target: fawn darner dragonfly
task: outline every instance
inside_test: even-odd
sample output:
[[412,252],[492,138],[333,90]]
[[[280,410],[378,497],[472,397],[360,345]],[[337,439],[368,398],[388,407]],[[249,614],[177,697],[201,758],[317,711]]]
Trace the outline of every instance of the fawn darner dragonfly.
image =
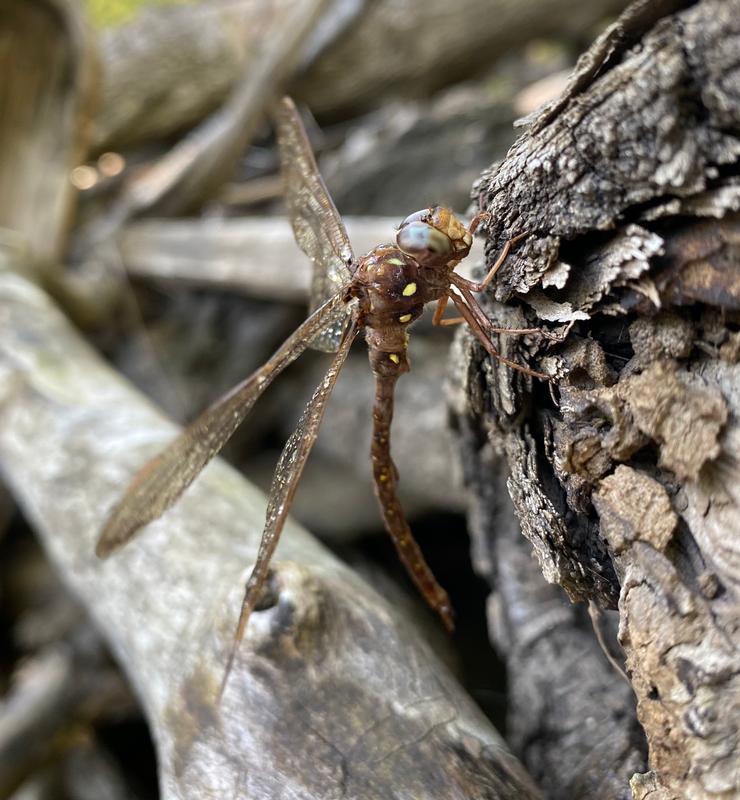
[[[466,322],[491,356],[529,375],[546,380],[546,376],[501,357],[487,334],[503,331],[493,327],[472,295],[487,287],[517,238],[509,241],[482,283],[472,282],[454,273],[455,266],[470,253],[474,231],[486,215],[477,215],[467,227],[444,207],[431,207],[406,217],[396,233],[396,244],[380,245],[361,258],[355,257],[341,219],[322,180],[300,118],[291,99],[285,98],[277,105],[274,115],[285,186],[285,197],[296,240],[314,265],[312,292],[313,312],[264,365],[208,408],[163,451],[137,473],[122,499],[113,507],[97,542],[96,553],[104,558],[130,540],[140,528],[165,513],[227,441],[272,381],[310,345],[334,353],[331,365],[313,395],[279,459],[269,492],[265,525],[255,565],[247,583],[239,620],[222,683],[223,690],[250,616],[268,576],[268,569],[308,455],[317,437],[327,401],[355,338],[364,329],[376,384],[371,455],[375,488],[385,525],[412,580],[448,629],[453,629],[453,614],[446,591],[437,583],[410,531],[397,496],[398,476],[389,451],[395,382],[410,367],[407,355],[408,327],[421,315],[427,302],[437,301],[434,323],[444,325]],[[450,299],[462,316],[452,319],[442,317]],[[535,329],[505,330],[524,334]]]

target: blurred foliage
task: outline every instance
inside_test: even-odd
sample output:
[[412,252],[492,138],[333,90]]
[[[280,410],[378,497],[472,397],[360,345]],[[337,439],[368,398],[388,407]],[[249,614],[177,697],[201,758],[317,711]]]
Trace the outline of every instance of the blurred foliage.
[[194,0],[84,0],[91,20],[96,27],[105,27],[117,25],[128,21],[132,18],[144,7],[188,3]]

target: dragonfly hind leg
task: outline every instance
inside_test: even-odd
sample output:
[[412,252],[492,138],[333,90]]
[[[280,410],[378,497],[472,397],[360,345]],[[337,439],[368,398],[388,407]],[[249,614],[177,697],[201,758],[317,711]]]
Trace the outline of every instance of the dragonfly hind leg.
[[[449,292],[449,296],[453,301],[475,335],[490,355],[502,363],[520,372],[543,380],[550,381],[550,376],[536,371],[504,357],[495,347],[486,333],[476,313],[466,304],[464,299],[453,292]],[[482,314],[480,307],[475,304],[477,311]]]

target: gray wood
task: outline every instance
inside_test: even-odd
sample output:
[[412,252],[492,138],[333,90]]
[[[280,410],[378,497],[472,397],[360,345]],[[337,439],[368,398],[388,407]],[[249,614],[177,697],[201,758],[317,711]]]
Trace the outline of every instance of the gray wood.
[[[317,112],[336,113],[351,107],[374,105],[386,95],[425,97],[431,89],[481,71],[503,53],[537,36],[567,29],[576,35],[588,30],[601,18],[624,7],[622,0],[594,0],[586,5],[578,0],[497,0],[494,7],[486,0],[451,3],[446,0],[417,0],[401,3],[387,1],[370,3],[334,3],[318,27],[337,18],[337,7],[358,6],[342,12],[342,26],[334,24],[332,36],[317,32],[305,41],[302,57],[317,56],[299,85],[287,87]],[[270,23],[280,22],[292,4],[287,0],[210,0],[201,3],[151,10],[125,26],[105,32],[102,39],[102,103],[95,122],[95,149],[118,148],[168,135],[192,125],[216,108],[259,52],[260,44],[270,35]]]
[[[296,4],[289,0],[204,0],[194,3],[144,7],[130,22],[100,31],[101,77],[101,103],[94,122],[93,143],[95,150],[123,148],[145,141],[157,140],[196,124],[221,105],[240,78],[254,68],[272,48],[272,43],[287,29]],[[303,64],[348,25],[363,4],[357,0],[332,0],[327,11],[294,50]]]
[[[122,267],[132,276],[151,279],[167,284],[192,285],[234,290],[253,297],[306,304],[311,276],[311,265],[297,245],[288,220],[277,217],[198,219],[172,220],[154,218],[129,224],[119,234],[115,248],[104,248],[100,255],[104,259],[109,259],[111,270]],[[345,217],[345,222],[355,253],[359,256],[381,243],[393,241],[395,229],[402,220],[392,217]],[[482,244],[477,242],[470,256],[471,263],[483,258]]]
[[83,156],[88,130],[82,123],[91,113],[92,85],[92,51],[79,6],[70,0],[6,0],[0,6],[0,29],[4,38],[0,53],[0,73],[3,85],[0,94],[0,213],[0,245],[25,249],[29,264],[50,273],[63,248],[66,226],[76,198],[68,174]]
[[150,722],[157,749],[163,798],[243,797],[348,798],[535,798],[540,796],[490,725],[400,614],[296,525],[288,523],[263,609],[254,613],[221,706],[215,701],[244,585],[264,519],[264,498],[227,465],[216,460],[172,511],[106,564],[93,557],[94,542],[104,515],[138,465],[172,438],[175,428],[96,356],[42,292],[6,266],[0,273],[0,386],[0,469],[59,571],[90,612],[128,674]]
[[[548,582],[560,584],[570,598],[619,609],[619,636],[649,749],[649,770],[631,778],[634,798],[730,797],[739,794],[738,653],[740,507],[738,495],[738,312],[740,308],[740,192],[735,174],[740,150],[740,2],[695,2],[637,2],[583,56],[564,95],[527,121],[528,127],[501,165],[486,172],[475,190],[481,206],[494,214],[487,242],[490,261],[508,236],[527,231],[489,292],[490,313],[505,325],[575,323],[560,346],[538,337],[500,339],[504,354],[553,375],[552,390],[493,364],[480,370],[480,354],[475,346],[457,370],[464,397],[458,411],[469,421],[465,447],[469,479],[481,488],[482,445],[488,436],[510,469],[508,488],[522,529]],[[568,745],[561,731],[544,731],[526,717],[533,683],[558,703],[564,717],[592,686],[580,658],[572,669],[583,676],[564,697],[554,657],[534,672],[514,670],[512,717],[527,725],[516,736],[529,743],[525,761],[534,764],[532,741],[553,760]],[[492,522],[499,500],[490,492],[482,492],[474,517],[478,552],[496,552]],[[630,702],[599,733],[608,739],[633,726]],[[626,784],[634,762],[615,749],[611,763]],[[609,709],[623,692],[605,686],[594,702]],[[514,619],[514,605],[504,606],[504,619]],[[574,769],[574,761],[563,756],[562,770]]]
[[247,147],[264,117],[266,106],[280,90],[281,85],[292,74],[299,60],[301,44],[315,26],[329,0],[300,0],[283,13],[279,24],[275,19],[250,63],[242,66],[242,72],[222,104],[184,136],[160,158],[146,169],[124,177],[123,184],[114,201],[78,231],[74,247],[74,260],[82,260],[93,248],[106,244],[131,217],[156,208],[163,214],[177,214],[199,207],[223,185],[242,151]]

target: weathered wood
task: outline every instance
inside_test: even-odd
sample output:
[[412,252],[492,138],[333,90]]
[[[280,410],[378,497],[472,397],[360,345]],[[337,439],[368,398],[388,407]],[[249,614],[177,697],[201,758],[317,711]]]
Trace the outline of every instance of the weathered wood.
[[[374,106],[387,96],[425,97],[431,89],[480,71],[486,62],[485,53],[494,54],[489,60],[537,36],[567,29],[575,35],[590,29],[600,18],[625,6],[621,0],[594,0],[586,5],[575,0],[499,0],[493,9],[487,0],[467,0],[453,5],[445,0],[417,0],[401,3],[388,1],[368,3],[334,2],[321,23],[330,26],[330,33],[314,32],[321,38],[307,40],[302,56],[316,59],[298,85],[300,99],[315,111],[334,115],[349,108]],[[217,107],[254,57],[272,24],[280,24],[291,2],[274,0],[267,5],[261,0],[210,0],[180,8],[168,7],[150,11],[125,26],[105,32],[102,39],[102,105],[95,124],[95,149],[118,148],[168,135],[194,124]]]
[[49,270],[61,253],[74,198],[69,172],[82,158],[90,127],[85,124],[91,114],[92,66],[93,56],[78,4],[67,0],[6,0],[0,7],[0,25],[3,41],[0,51],[0,74],[3,78],[0,99],[0,245],[9,246],[13,243],[26,251],[28,263]]
[[[155,219],[131,223],[120,232],[115,251],[102,252],[101,257],[110,256],[132,276],[171,284],[205,286],[217,289],[231,289],[253,297],[306,304],[312,266],[297,246],[289,221],[283,218],[261,217],[256,218],[198,219],[177,220]],[[367,218],[345,217],[345,222],[355,253],[360,256],[382,242],[391,241],[400,218]],[[471,253],[470,262],[482,259],[483,253],[482,243],[478,242]]]
[[482,436],[480,428],[484,399],[480,358],[463,335],[456,340],[451,361],[453,368],[450,397],[457,437],[463,453],[464,481],[473,495],[469,520],[474,568],[489,581],[492,590],[488,608],[490,639],[507,664],[508,680],[507,740],[526,764],[548,798],[575,800],[629,800],[628,780],[635,772],[644,770],[646,762],[644,735],[637,724],[632,690],[604,656],[584,607],[567,605],[560,589],[545,583],[537,560],[533,558],[531,545],[521,536],[521,527],[507,493],[508,471],[498,435]]
[[[263,59],[280,31],[289,27],[295,4],[292,0],[207,0],[202,2],[145,8],[129,23],[102,31],[100,35],[101,67],[101,107],[95,119],[93,144],[96,150],[127,147],[142,142],[160,139],[196,124],[220,106],[238,81]],[[333,0],[312,33],[296,46],[294,54],[304,62],[350,23],[362,4],[351,0]]]
[[143,704],[157,746],[163,798],[241,797],[370,798],[400,795],[418,798],[536,798],[538,793],[467,696],[405,622],[377,594],[295,525],[288,524],[261,609],[254,613],[221,706],[216,699],[246,573],[254,557],[264,515],[264,499],[223,462],[213,463],[171,512],[110,561],[102,563],[93,556],[94,541],[106,511],[138,465],[171,438],[175,430],[91,351],[44,295],[19,275],[0,270],[0,372],[0,468],[58,569],[89,610],[127,672]]
[[[399,214],[402,218],[418,208],[439,204],[458,210],[469,207],[470,188],[483,169],[493,161],[504,157],[514,138],[512,124],[516,118],[510,97],[505,97],[506,92],[492,93],[485,82],[455,86],[428,99],[388,102],[376,111],[348,124],[343,146],[325,155],[321,162],[322,173],[338,208],[344,213],[366,213]],[[512,97],[517,85],[512,81],[509,93]]]
[[403,3],[384,0],[368,4],[362,17],[346,34],[336,40],[291,91],[319,114],[370,107],[382,98],[426,96],[436,89],[480,72],[502,54],[521,46],[532,38],[558,32],[583,33],[608,14],[622,9],[626,3],[606,1],[584,3],[574,0],[499,0],[494,4],[481,0],[463,0],[452,4],[443,0],[419,0]]
[[111,680],[111,668],[106,669],[107,654],[96,632],[85,624],[76,630],[66,641],[47,646],[25,662],[15,679],[10,690],[0,703],[0,791],[3,797],[9,797],[22,781],[63,747],[60,743],[72,739],[68,732],[76,726],[82,726],[101,714],[107,707],[114,706],[121,694],[119,673]]
[[260,48],[220,107],[190,131],[165,154],[146,170],[127,177],[111,206],[89,222],[78,232],[75,244],[75,258],[82,258],[94,247],[108,242],[126,221],[135,215],[155,208],[166,214],[182,213],[198,207],[222,185],[232,170],[239,155],[250,142],[259,124],[263,121],[267,105],[275,96],[297,65],[301,45],[313,28],[329,0],[301,0],[292,4],[279,25],[274,19],[268,37],[270,43]]
[[[500,272],[490,294],[509,303],[506,309],[491,303],[491,314],[504,324],[575,323],[560,346],[536,337],[499,340],[507,357],[527,360],[554,376],[551,390],[493,365],[481,386],[478,369],[465,372],[471,433],[465,447],[470,468],[475,470],[485,430],[498,429],[497,446],[512,473],[508,485],[520,523],[548,581],[560,584],[571,598],[620,608],[620,636],[649,749],[649,772],[631,780],[635,798],[731,797],[739,793],[738,653],[740,504],[737,447],[740,378],[736,327],[740,320],[740,186],[735,176],[740,152],[740,2],[637,2],[583,56],[565,93],[536,116],[500,166],[485,173],[476,189],[481,206],[494,214],[488,237],[489,259],[506,238],[524,231],[529,233]],[[484,494],[476,515],[490,519],[495,510],[495,498]],[[483,540],[494,535],[481,526]]]

